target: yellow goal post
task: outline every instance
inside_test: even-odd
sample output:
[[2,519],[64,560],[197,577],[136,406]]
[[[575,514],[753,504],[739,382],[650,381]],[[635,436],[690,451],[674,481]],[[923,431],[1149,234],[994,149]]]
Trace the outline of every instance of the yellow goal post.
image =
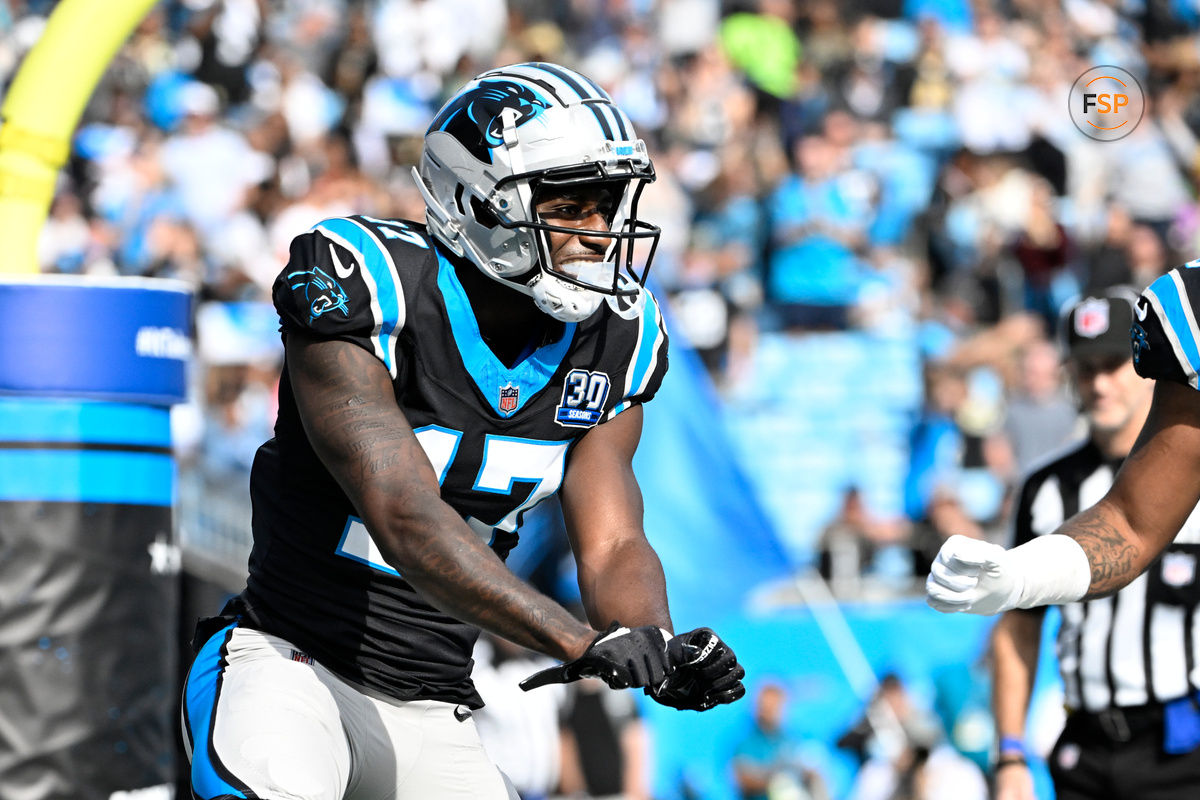
[[63,0],[54,9],[41,36],[24,59],[0,108],[0,240],[4,245],[0,274],[28,274],[38,272],[37,243],[53,198],[58,171],[67,161],[73,133],[89,98],[113,56],[157,0]]

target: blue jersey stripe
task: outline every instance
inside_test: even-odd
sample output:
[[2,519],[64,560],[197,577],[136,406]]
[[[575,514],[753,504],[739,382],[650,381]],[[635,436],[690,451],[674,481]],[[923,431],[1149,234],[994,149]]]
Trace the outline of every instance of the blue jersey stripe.
[[[555,65],[539,62],[533,66],[557,78],[572,90],[582,100],[600,100],[604,97],[595,95],[572,78],[570,74]],[[590,102],[583,104],[591,110],[601,128],[604,137],[609,140],[614,140],[613,131],[603,112],[596,106],[606,104]]]
[[110,402],[0,397],[0,441],[23,442],[70,442],[100,444],[121,444],[155,447],[171,447],[170,415],[168,408]]
[[632,401],[626,400],[613,407],[613,409],[606,415],[605,419],[610,420],[620,413],[621,413],[633,405]]
[[631,355],[626,371],[622,397],[626,398],[632,395],[636,389],[635,377],[637,360],[639,356],[645,335],[646,321],[645,307],[643,298],[643,306],[637,318],[637,342]]
[[374,284],[374,301],[378,303],[379,310],[374,337],[377,351],[392,376],[396,375],[394,359],[394,339],[404,320],[404,300],[390,255],[379,240],[369,232],[365,226],[346,218],[324,220],[316,226],[315,230],[328,234],[336,241],[345,241],[356,254],[362,257],[365,282]]
[[[494,411],[502,417],[508,417],[524,406],[526,402],[545,387],[569,350],[577,326],[574,322],[566,325],[562,337],[557,341],[543,346],[510,369],[501,362],[483,341],[474,315],[465,292],[454,272],[454,268],[439,251],[438,285],[446,308],[457,349],[468,372]],[[516,407],[510,411],[500,410],[500,390],[510,384],[518,390]]]
[[172,457],[166,454],[108,451],[21,449],[17,450],[0,450],[0,501],[84,502],[160,506],[169,506],[173,504],[176,468]]
[[203,645],[196,657],[189,673],[185,690],[185,713],[192,745],[191,784],[197,797],[210,797],[227,796],[246,799],[246,794],[232,786],[220,773],[224,769],[214,764],[209,747],[213,715],[218,697],[221,680],[225,665],[224,648],[231,631],[236,627],[236,622],[220,630]]
[[1185,292],[1182,296],[1171,272],[1155,281],[1147,291],[1158,297],[1164,316],[1162,320],[1165,327],[1169,327],[1180,347],[1183,355],[1189,363],[1180,365],[1184,372],[1190,376],[1200,373],[1200,354],[1193,328],[1187,317],[1184,304],[1191,303]]
[[[362,276],[370,296],[370,310],[374,324],[369,339],[378,358],[387,365],[390,354],[384,347],[381,338],[385,315],[380,304],[380,291],[370,269],[363,267]],[[339,246],[350,251],[358,264],[366,264],[366,259],[357,240],[349,240],[320,223],[312,229],[323,235],[326,239]]]
[[642,312],[643,323],[639,331],[639,341],[632,376],[628,384],[630,388],[628,395],[636,395],[645,389],[652,371],[651,367],[656,361],[657,352],[661,339],[661,318],[656,301],[649,290],[642,289],[647,302]]

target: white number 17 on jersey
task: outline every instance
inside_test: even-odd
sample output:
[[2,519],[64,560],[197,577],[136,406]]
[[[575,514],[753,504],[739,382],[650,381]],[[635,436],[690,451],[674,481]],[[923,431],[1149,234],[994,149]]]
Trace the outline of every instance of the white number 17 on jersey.
[[[485,438],[483,459],[472,489],[497,494],[511,494],[515,482],[534,482],[535,486],[526,500],[514,508],[494,527],[472,517],[465,518],[468,525],[489,545],[496,529],[508,532],[516,531],[521,514],[558,490],[562,483],[568,442],[552,442],[489,434]],[[393,575],[400,574],[385,560],[361,519],[350,515],[335,553]],[[461,442],[462,432],[431,424],[414,431],[438,477],[439,485],[444,481]]]

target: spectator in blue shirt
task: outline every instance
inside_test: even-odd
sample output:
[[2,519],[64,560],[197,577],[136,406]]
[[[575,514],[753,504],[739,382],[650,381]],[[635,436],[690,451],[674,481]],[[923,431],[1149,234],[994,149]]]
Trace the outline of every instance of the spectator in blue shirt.
[[868,176],[839,163],[839,153],[823,135],[813,135],[802,138],[796,148],[796,171],[784,179],[770,199],[773,238],[767,287],[768,298],[775,304],[786,327],[806,329],[840,329],[846,327],[848,312],[854,303],[864,270],[857,254],[866,243],[866,233],[873,215],[872,204],[873,186]]
[[826,800],[829,796],[825,783],[820,774],[803,764],[799,755],[797,742],[785,733],[783,723],[787,700],[786,690],[778,683],[767,683],[760,688],[756,697],[753,728],[736,748],[733,761],[735,781],[741,800],[765,800],[787,787],[787,796],[812,800]]

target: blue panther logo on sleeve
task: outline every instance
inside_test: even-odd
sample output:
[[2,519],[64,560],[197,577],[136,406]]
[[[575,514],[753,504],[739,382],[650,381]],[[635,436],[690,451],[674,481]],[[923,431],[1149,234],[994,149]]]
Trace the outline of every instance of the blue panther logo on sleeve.
[[1134,322],[1130,330],[1133,359],[1135,366],[1139,363],[1142,352],[1150,349],[1146,332],[1139,322]]
[[292,291],[303,288],[310,312],[310,323],[320,316],[333,311],[340,311],[345,317],[349,318],[348,295],[339,283],[318,267],[314,267],[309,270],[292,272],[287,275]]
[[550,105],[529,87],[509,80],[485,80],[454,98],[431,123],[429,131],[441,130],[449,133],[465,146],[470,153],[481,161],[491,163],[491,149],[503,145],[503,127],[502,112],[510,107],[519,113],[514,125],[518,127],[536,116]]

